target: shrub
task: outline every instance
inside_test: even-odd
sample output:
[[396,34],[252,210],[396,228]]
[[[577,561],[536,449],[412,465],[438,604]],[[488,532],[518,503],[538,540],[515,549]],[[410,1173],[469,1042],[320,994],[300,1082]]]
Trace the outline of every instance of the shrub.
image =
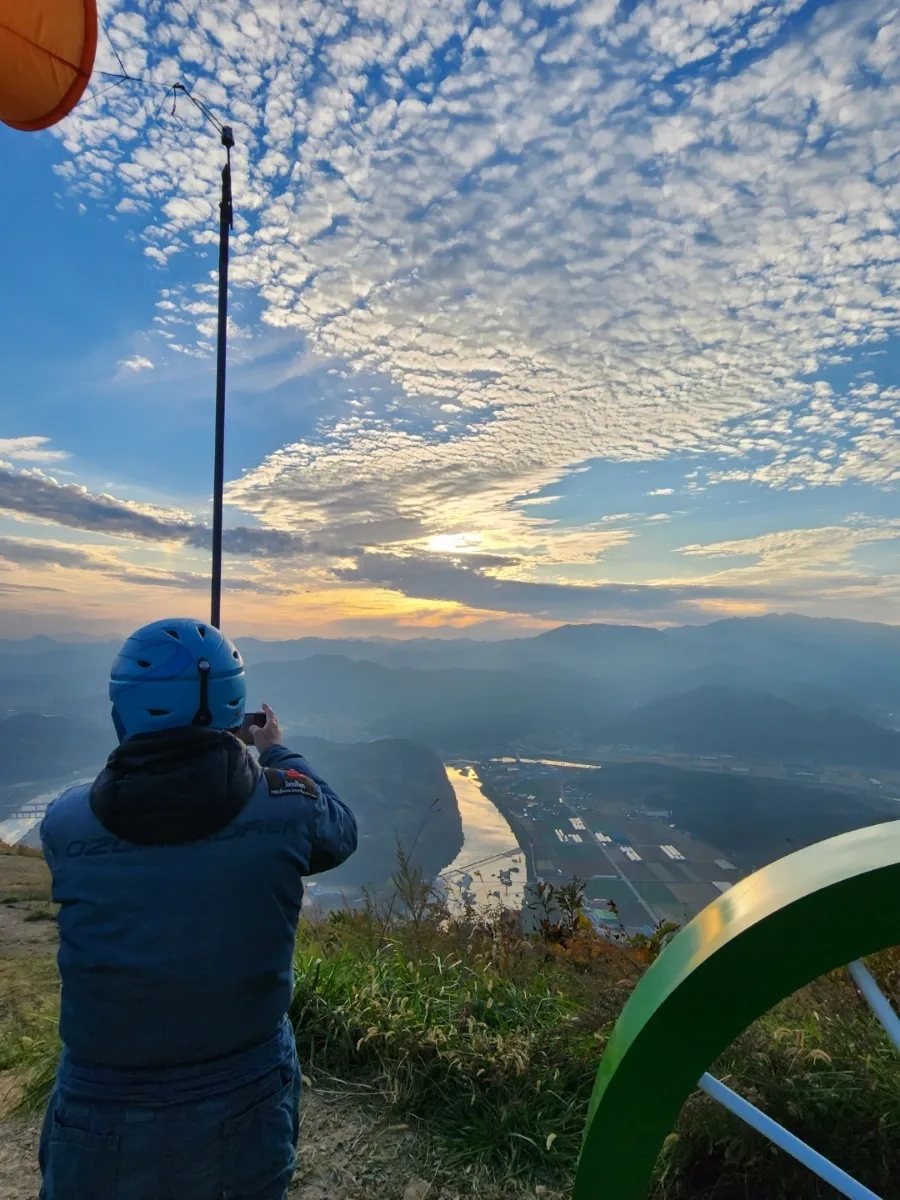
[[[564,1188],[570,1186],[596,1069],[615,1019],[641,973],[677,931],[663,924],[652,935],[615,941],[598,934],[584,918],[578,880],[542,900],[561,916],[541,921],[537,937],[526,938],[518,921],[498,907],[453,914],[401,857],[394,902],[385,914],[372,901],[362,912],[337,912],[303,923],[298,941],[296,986],[291,1014],[307,1069],[351,1077],[388,1100],[400,1118],[417,1118],[440,1139],[447,1164],[466,1162],[496,1181],[527,1180]],[[845,972],[837,972],[788,999],[743,1034],[711,1070],[789,1129],[883,1194],[895,1194],[900,1149],[900,1068],[897,1057]],[[825,1196],[822,1182],[698,1091],[688,1100],[656,1166],[655,1200],[788,1200]],[[876,956],[869,964],[888,995],[900,1000],[900,950]]]

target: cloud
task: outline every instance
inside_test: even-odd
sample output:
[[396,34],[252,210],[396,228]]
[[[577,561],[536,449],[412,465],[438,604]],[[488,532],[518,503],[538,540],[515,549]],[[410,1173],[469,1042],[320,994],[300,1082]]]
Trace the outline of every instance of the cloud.
[[643,585],[603,582],[595,585],[561,584],[499,579],[482,568],[435,556],[397,556],[363,554],[353,567],[336,570],[335,575],[344,581],[374,585],[398,591],[407,597],[451,601],[476,610],[523,614],[551,620],[585,620],[627,614],[640,614],[646,619],[670,618],[680,605],[710,601],[760,598],[755,590],[704,582]]
[[26,436],[14,438],[0,438],[0,460],[23,461],[44,463],[59,462],[69,457],[65,451],[46,449],[50,438],[39,436]]
[[64,589],[50,586],[33,584],[21,584],[4,580],[0,580],[0,594],[7,595],[20,596],[22,592],[33,593],[51,593],[62,594]]
[[[276,529],[241,527],[223,529],[223,551],[240,557],[275,558],[289,558],[318,552],[322,549],[319,543],[308,541],[295,533]],[[204,526],[195,526],[186,538],[186,544],[205,549],[210,548],[212,543],[212,530]]]
[[[30,517],[40,521],[117,537],[132,538],[147,542],[172,542],[205,549],[211,545],[211,530],[186,512],[125,501],[110,495],[90,493],[83,485],[62,483],[38,471],[16,471],[0,466],[0,510]],[[308,543],[296,533],[266,528],[234,527],[223,531],[223,551],[241,557],[280,558],[298,557],[319,550],[317,543]]]
[[828,570],[847,565],[858,548],[867,544],[900,539],[900,519],[851,524],[794,529],[768,533],[760,536],[708,544],[694,544],[680,547],[679,552],[685,555],[704,558],[728,558],[739,557],[752,559],[754,566],[769,574],[797,576],[807,571]]
[[26,515],[36,519],[64,526],[120,536],[130,536],[152,541],[175,541],[187,539],[196,527],[186,514],[123,501],[109,495],[89,493],[87,489],[77,484],[64,484],[36,470],[15,471],[0,466],[0,510]]
[[798,490],[859,482],[890,489],[900,481],[900,387],[884,387],[871,380],[858,381],[848,388],[847,396],[853,401],[852,407],[834,393],[830,384],[822,381],[790,410],[774,405],[760,410],[752,419],[733,422],[731,434],[741,448],[746,465],[706,472],[708,483],[755,482],[776,489]]
[[[858,552],[900,539],[900,519],[875,519],[856,515],[843,524],[771,532],[760,536],[708,544],[682,546],[681,554],[718,561],[706,580],[726,590],[732,588],[754,590],[770,609],[772,596],[785,598],[790,609],[818,617],[850,612],[859,619],[881,621],[895,613],[900,602],[900,573],[871,568]],[[728,560],[742,560],[733,565]]]
[[150,359],[138,354],[136,354],[127,359],[119,361],[118,365],[123,368],[137,373],[144,370],[150,370],[154,369],[154,364]]
[[[329,359],[359,407],[274,452],[229,488],[228,501],[275,529],[326,550],[361,545],[399,557],[433,538],[479,537],[479,552],[511,560],[507,573],[594,561],[616,546],[595,528],[578,533],[541,513],[546,491],[594,459],[645,461],[685,453],[711,453],[725,460],[703,482],[750,481],[775,489],[859,482],[887,489],[900,479],[900,395],[871,381],[834,392],[824,377],[835,362],[900,333],[900,166],[886,132],[900,124],[900,27],[892,0],[815,6],[803,0],[649,0],[629,7],[602,0],[573,0],[539,22],[519,3],[474,6],[466,0],[387,6],[364,0],[259,7],[246,0],[185,1],[148,12],[134,0],[114,0],[106,7],[111,34],[130,71],[169,81],[180,74],[235,127],[236,223],[232,279],[260,298],[263,322],[296,335],[298,348]],[[219,140],[187,104],[180,113],[185,129],[153,120],[160,103],[150,90],[122,87],[81,108],[62,126],[64,179],[141,217],[145,249],[162,264],[214,241]],[[209,354],[210,282],[191,294],[168,288],[159,320],[184,353]]]
[[99,569],[110,570],[112,566],[109,556],[104,557],[96,552],[82,548],[63,545],[53,542],[0,537],[0,557],[4,562],[27,566],[37,566],[49,565],[80,569],[95,570]]
[[[124,582],[135,587],[170,588],[208,592],[210,587],[210,579],[208,575],[194,572],[128,569],[115,575]],[[291,590],[288,586],[261,579],[234,577],[223,578],[223,589],[226,593],[241,592],[251,592],[256,594],[277,596],[290,594]]]
[[[352,2],[336,13],[326,2],[264,12],[237,0],[202,6],[187,0],[157,21],[138,20],[133,5],[110,6],[119,51],[146,70],[174,55],[197,75],[204,100],[228,111],[237,131],[238,229],[234,279],[260,292],[267,322],[302,333],[318,351],[391,376],[408,402],[423,397],[450,436],[425,434],[435,467],[453,472],[462,453],[481,463],[483,481],[469,497],[469,519],[488,526],[521,493],[557,480],[591,457],[655,458],[688,448],[740,452],[740,433],[727,425],[773,400],[789,407],[805,398],[798,378],[836,350],[898,328],[892,161],[879,156],[880,132],[900,111],[894,52],[900,45],[891,3],[828,6],[785,35],[801,0],[786,0],[775,9],[746,0],[718,6],[675,0],[638,5],[626,20],[609,5],[575,3],[558,11],[553,26],[535,23],[515,4],[473,15],[461,0],[387,11]],[[118,88],[66,124],[67,145],[122,198],[160,204],[144,237],[163,258],[206,238],[213,215],[215,139],[184,106],[189,137],[153,126],[151,97]],[[387,436],[395,426],[376,406],[374,421],[323,433],[307,450],[310,464],[357,466],[371,432]],[[406,464],[402,453],[374,487],[405,508]],[[431,512],[431,523],[449,531],[460,504],[458,491]],[[847,474],[864,466],[850,455]]]
[[[118,582],[137,587],[158,587],[208,591],[210,584],[209,574],[178,570],[162,570],[150,567],[136,567],[125,561],[114,551],[43,540],[0,537],[0,562],[26,567],[49,567],[101,573]],[[263,595],[285,595],[290,593],[290,586],[263,577],[253,578],[225,575],[224,586],[229,592],[252,592]]]

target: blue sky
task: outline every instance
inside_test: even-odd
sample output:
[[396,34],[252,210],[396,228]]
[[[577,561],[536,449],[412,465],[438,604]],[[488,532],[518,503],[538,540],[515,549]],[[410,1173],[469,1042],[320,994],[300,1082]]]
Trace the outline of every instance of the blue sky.
[[[235,233],[228,399],[227,621],[232,633],[505,634],[577,619],[679,624],[774,610],[900,622],[899,388],[900,22],[889,0],[607,0],[278,3],[114,0],[100,5],[104,27],[91,96],[54,131],[29,136],[0,127],[6,179],[0,210],[6,243],[0,302],[0,634],[116,631],[173,611],[205,613],[214,379],[214,277],[219,144],[184,99],[173,120],[164,89],[180,79],[235,128]],[[99,94],[118,68],[113,45],[134,81]]]

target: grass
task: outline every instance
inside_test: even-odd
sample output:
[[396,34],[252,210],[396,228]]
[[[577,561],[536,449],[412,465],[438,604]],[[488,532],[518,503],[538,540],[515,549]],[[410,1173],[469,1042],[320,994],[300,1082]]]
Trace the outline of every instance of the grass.
[[[667,927],[654,936],[612,946],[585,926],[577,884],[564,890],[566,925],[528,940],[499,908],[452,916],[401,858],[397,882],[400,914],[380,912],[371,901],[364,912],[339,912],[302,924],[297,947],[297,979],[292,1016],[307,1069],[350,1079],[388,1102],[396,1120],[420,1121],[439,1142],[447,1168],[469,1165],[481,1177],[505,1186],[524,1181],[566,1190],[571,1184],[594,1075],[613,1024],[639,976],[673,934]],[[837,972],[783,1002],[743,1034],[711,1070],[731,1086],[880,1194],[900,1195],[900,1060],[844,972]],[[652,1194],[657,1200],[811,1200],[833,1194],[813,1176],[698,1091],[687,1102],[658,1162]],[[868,962],[887,996],[900,1003],[900,951],[889,951]]]
[[[897,1196],[900,1182],[900,1059],[844,972],[836,972],[783,1002],[745,1032],[714,1067],[712,1072],[806,1142],[882,1196]],[[682,1109],[677,1131],[659,1165],[659,1195],[674,1200],[728,1200],[739,1197],[824,1197],[834,1193],[817,1179],[698,1091]],[[900,952],[894,950],[873,957],[868,964],[897,1008]]]
[[[361,911],[339,911],[302,920],[297,939],[295,988],[290,1012],[306,1074],[320,1086],[337,1086],[374,1106],[387,1121],[407,1123],[426,1137],[429,1157],[447,1181],[462,1178],[504,1188],[503,1195],[535,1194],[536,1187],[566,1192],[571,1183],[594,1075],[612,1026],[638,979],[672,934],[663,928],[653,937],[613,945],[594,933],[582,913],[578,883],[560,891],[565,924],[525,939],[510,914],[497,907],[452,914],[401,855],[394,902],[386,909],[371,898]],[[833,973],[788,999],[745,1032],[712,1069],[714,1073],[882,1196],[900,1195],[900,1061],[844,971]],[[697,1091],[687,1102],[657,1164],[653,1200],[822,1200],[833,1193],[809,1173]],[[14,1068],[25,1080],[21,1104],[29,1112],[40,1108],[52,1082],[59,1046],[55,1031],[56,977],[52,961],[37,957],[0,961],[0,1069]],[[874,956],[868,963],[886,994],[900,1008],[900,949]]]
[[23,845],[19,843],[11,845],[0,840],[0,856],[9,856],[29,858],[41,860],[44,858],[40,849]]
[[38,922],[42,921],[55,922],[59,909],[59,905],[41,899],[39,902],[32,904],[23,919],[26,922]]
[[12,903],[22,900],[49,900],[51,888],[50,873],[39,851],[18,845],[10,846],[0,842],[0,858],[3,862],[2,877],[3,898],[1,902],[5,904]]
[[13,1086],[0,1089],[0,1108],[15,1107],[29,1113],[42,1108],[51,1087],[60,1048],[57,1032],[59,981],[55,958],[51,953],[17,955],[0,958],[0,1072],[10,1073],[7,1077]]
[[300,1050],[310,1072],[349,1073],[378,1089],[402,1119],[426,1118],[430,1131],[445,1140],[448,1162],[492,1166],[502,1143],[505,1174],[528,1173],[540,1181],[553,1175],[546,1162],[556,1139],[577,1140],[588,1092],[580,1065],[586,1055],[597,1055],[597,1040],[582,1022],[578,1006],[545,975],[511,978],[496,970],[485,953],[474,948],[466,954],[431,949],[413,958],[402,944],[390,940],[362,959],[350,949],[323,945],[322,931],[305,929],[297,957],[297,979],[292,1009]]

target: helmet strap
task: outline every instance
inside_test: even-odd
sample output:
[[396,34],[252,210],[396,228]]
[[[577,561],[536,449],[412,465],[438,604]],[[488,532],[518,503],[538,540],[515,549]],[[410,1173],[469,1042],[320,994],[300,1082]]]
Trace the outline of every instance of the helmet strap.
[[210,664],[208,660],[203,659],[198,662],[198,668],[200,675],[200,703],[192,722],[193,725],[203,727],[211,725],[213,720],[208,701],[208,686],[210,669]]
[[127,733],[124,724],[118,711],[115,705],[112,708],[112,720],[116,734],[120,744],[125,740]]

